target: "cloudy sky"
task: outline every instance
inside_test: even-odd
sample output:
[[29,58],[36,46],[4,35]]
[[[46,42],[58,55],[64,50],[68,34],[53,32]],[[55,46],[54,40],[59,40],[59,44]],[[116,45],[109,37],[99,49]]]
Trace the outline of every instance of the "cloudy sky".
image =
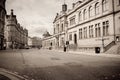
[[[46,30],[50,32],[52,35],[53,31],[53,21],[56,15],[56,13],[61,11],[61,6],[64,2],[64,0],[7,0],[6,4],[7,14],[10,14],[10,10],[12,9],[14,10],[14,14],[17,15],[18,22],[25,28],[27,28],[29,32],[29,36],[36,36],[41,37],[41,36]],[[66,0],[66,2],[69,6],[67,7],[71,8],[73,2],[79,1],[77,0]]]

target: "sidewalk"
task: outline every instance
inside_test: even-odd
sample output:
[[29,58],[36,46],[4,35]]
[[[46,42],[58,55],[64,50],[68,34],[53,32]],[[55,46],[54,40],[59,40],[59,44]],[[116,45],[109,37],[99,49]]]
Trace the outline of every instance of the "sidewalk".
[[52,50],[55,51],[65,53],[72,54],[85,55],[96,56],[107,57],[120,58],[120,55],[118,54],[112,54],[106,53],[108,54],[104,53],[98,53],[98,54],[94,52],[85,52],[73,51],[67,51],[65,52],[61,50]]
[[18,74],[10,72],[4,69],[0,68],[0,74],[5,76],[9,78],[11,80],[28,80],[23,77],[18,75]]

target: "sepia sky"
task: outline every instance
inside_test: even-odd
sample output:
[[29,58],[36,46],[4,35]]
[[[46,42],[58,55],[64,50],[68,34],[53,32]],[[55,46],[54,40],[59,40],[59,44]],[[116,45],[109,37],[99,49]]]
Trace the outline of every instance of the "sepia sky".
[[[41,37],[41,36],[46,30],[50,32],[52,35],[53,31],[53,21],[56,15],[56,13],[61,11],[62,6],[61,6],[64,2],[64,0],[7,0],[6,4],[7,14],[10,14],[11,9],[15,10],[14,11],[14,14],[17,15],[18,22],[25,28],[27,28],[29,32],[29,36],[34,37],[32,36],[36,36]],[[66,2],[69,6],[68,5],[69,9],[72,5],[72,3],[77,1],[79,0],[66,0]]]

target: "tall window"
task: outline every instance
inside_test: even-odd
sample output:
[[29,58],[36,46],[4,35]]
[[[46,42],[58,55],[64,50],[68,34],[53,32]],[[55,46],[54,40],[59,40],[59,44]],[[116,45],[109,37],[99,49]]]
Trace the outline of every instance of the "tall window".
[[93,15],[93,10],[91,5],[89,8],[89,17],[92,17]]
[[62,36],[61,41],[61,46],[65,45],[64,44],[64,38]]
[[54,35],[55,33],[55,27],[54,29]]
[[69,39],[71,42],[72,38],[72,34],[69,34]]
[[85,27],[84,30],[84,38],[87,38],[87,27]]
[[62,33],[64,29],[64,25],[62,23],[61,27],[61,31]]
[[82,39],[82,29],[79,29],[79,39]]
[[59,24],[57,24],[57,33],[59,33]]
[[83,12],[83,15],[85,16],[83,16],[85,21],[86,18],[87,20],[87,11],[86,8]]
[[102,2],[102,6],[103,12],[107,11],[108,9],[108,5],[109,7],[108,2],[107,0],[103,0]]
[[70,19],[70,25],[74,25],[75,23],[75,16],[71,18]]
[[105,21],[104,23],[103,21],[103,36],[105,36],[109,35],[109,30],[108,32],[109,28],[109,21]]
[[82,21],[82,15],[80,11],[79,14],[79,21]]
[[90,25],[89,28],[89,38],[93,38],[93,25]]
[[96,3],[95,6],[95,13],[97,16],[100,12],[99,3]]
[[101,32],[100,23],[98,23],[98,37],[102,36],[101,35]]
[[98,37],[98,31],[97,24],[95,24],[95,37]]
[[101,36],[101,32],[100,23],[96,24],[95,25],[95,37],[100,37]]

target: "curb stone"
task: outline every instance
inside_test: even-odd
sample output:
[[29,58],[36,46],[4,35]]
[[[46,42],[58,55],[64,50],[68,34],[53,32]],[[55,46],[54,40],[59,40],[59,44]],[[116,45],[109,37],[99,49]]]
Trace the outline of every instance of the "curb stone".
[[0,72],[4,74],[3,75],[11,79],[12,77],[13,79],[13,77],[18,79],[19,80],[29,80],[27,79],[26,78],[19,75],[15,73],[14,73],[2,68],[0,68]]

